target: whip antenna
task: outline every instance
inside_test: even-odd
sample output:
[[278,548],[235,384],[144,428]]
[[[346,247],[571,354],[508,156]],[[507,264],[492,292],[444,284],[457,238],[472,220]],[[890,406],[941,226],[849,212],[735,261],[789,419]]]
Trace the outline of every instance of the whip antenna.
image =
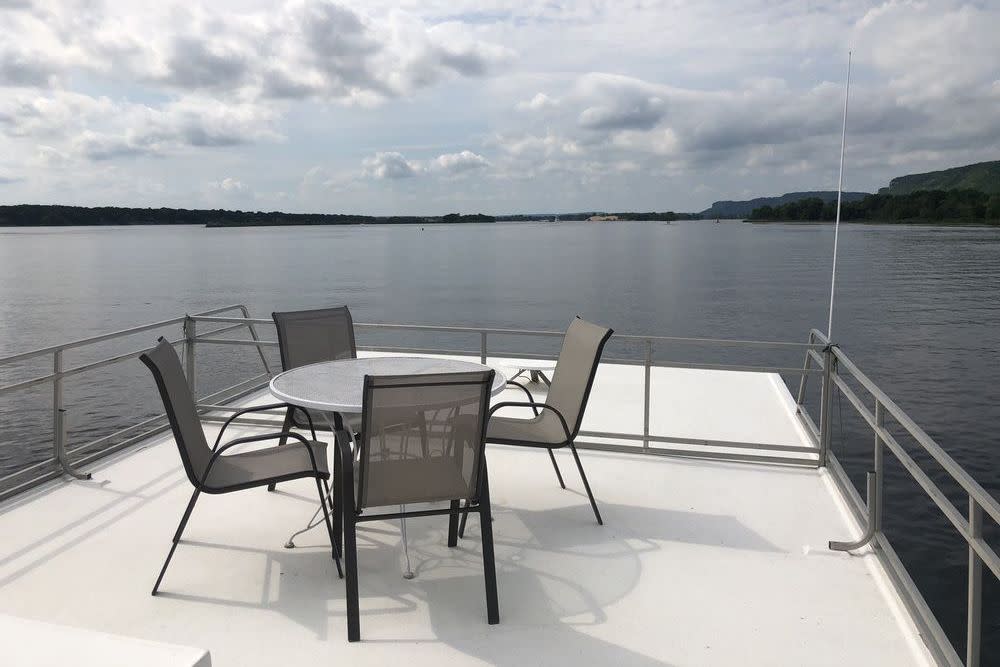
[[839,237],[839,226],[840,222],[844,167],[844,160],[846,141],[846,133],[850,80],[852,52],[849,51],[844,106],[841,149],[836,211],[834,244],[832,268],[827,337],[832,343],[832,328],[834,304],[834,298],[836,279],[837,256]]

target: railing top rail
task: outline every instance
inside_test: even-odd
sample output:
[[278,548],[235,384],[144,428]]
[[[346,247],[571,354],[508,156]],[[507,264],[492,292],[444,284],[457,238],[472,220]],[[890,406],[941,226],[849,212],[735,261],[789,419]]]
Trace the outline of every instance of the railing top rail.
[[[0,365],[7,364],[70,349],[130,335],[177,324],[183,322],[187,316],[180,316],[147,324],[115,331],[33,350],[8,356],[0,359]],[[197,317],[246,307],[241,304],[235,304],[210,310],[191,316]],[[246,322],[245,318],[237,321]]]
[[843,351],[835,347],[833,351],[839,366],[849,372],[894,419],[914,437],[917,441],[952,477],[996,522],[1000,524],[1000,503],[958,463],[901,408],[849,359]]
[[818,339],[820,341],[820,345],[823,346],[827,345],[830,343],[829,339],[826,334],[822,332],[817,329],[813,328],[810,332],[811,337]]
[[[354,322],[355,327],[371,329],[384,329],[479,334],[484,333],[496,335],[517,335],[543,337],[563,337],[566,333],[561,331],[442,325],[388,323]],[[658,336],[627,334],[615,334],[614,340],[639,342],[652,341],[694,344],[707,344],[745,346],[767,346],[801,348],[822,348],[823,344],[794,341],[785,341],[667,336]],[[197,315],[191,317],[197,321],[217,323],[232,323],[273,324],[273,320],[260,318],[252,319],[233,317],[217,317]]]

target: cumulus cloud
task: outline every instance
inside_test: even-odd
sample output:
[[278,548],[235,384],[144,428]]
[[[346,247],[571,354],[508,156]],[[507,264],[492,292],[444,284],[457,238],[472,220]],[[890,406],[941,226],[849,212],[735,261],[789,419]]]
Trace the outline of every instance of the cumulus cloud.
[[530,100],[519,101],[515,108],[520,111],[537,111],[557,105],[557,101],[550,97],[544,93],[539,92],[533,96]]
[[594,73],[582,78],[578,85],[577,95],[590,99],[591,104],[581,111],[578,119],[579,125],[585,128],[599,130],[631,130],[638,129],[647,130],[653,127],[662,119],[666,112],[666,105],[663,98],[657,94],[657,87],[640,80],[628,77]]
[[[843,0],[832,8],[805,3],[740,2],[639,3],[624,11],[615,0],[487,6],[480,0],[295,0],[144,3],[141,12],[131,0],[0,1],[0,154],[25,175],[5,193],[55,181],[34,174],[108,173],[147,170],[136,182],[169,183],[179,198],[228,173],[236,154],[284,167],[268,173],[270,191],[295,193],[326,206],[333,188],[339,205],[375,208],[387,199],[369,198],[374,189],[410,179],[406,202],[433,207],[453,196],[479,196],[501,209],[528,206],[533,191],[540,211],[553,196],[575,197],[569,207],[613,206],[596,197],[618,195],[630,205],[693,207],[695,197],[835,186],[846,44],[854,48],[855,66],[848,139],[849,186],[872,189],[898,174],[1000,157],[1000,50],[992,45],[1000,28],[1000,5],[953,0],[931,2]],[[324,149],[324,171],[302,177]],[[258,174],[231,174],[237,182],[257,182]],[[448,187],[454,178],[469,179],[469,188]],[[507,188],[496,179],[519,179],[518,188]],[[194,151],[206,159],[178,163]]]
[[468,150],[464,150],[458,153],[443,154],[434,159],[431,164],[433,168],[453,174],[457,174],[484,169],[491,166],[489,161],[481,155]]
[[[478,39],[459,23],[428,25],[419,17],[398,10],[376,18],[327,0],[294,0],[262,12],[234,12],[208,4],[174,6],[119,18],[113,8],[86,2],[59,12],[35,11],[7,11],[0,18],[0,85],[46,86],[56,74],[76,70],[96,72],[186,91],[211,91],[247,99],[294,98],[314,97],[341,101],[367,103],[406,94],[452,76],[484,76],[514,55],[509,49]],[[16,44],[30,35],[40,50],[30,53],[13,49]],[[76,13],[90,17],[84,26]]]
[[250,188],[241,181],[231,177],[227,177],[220,181],[214,181],[209,183],[210,189],[217,190],[226,193],[246,193]]
[[42,56],[26,52],[20,52],[8,49],[0,52],[0,86],[23,87],[47,87],[52,83],[55,77],[55,68]]
[[365,159],[362,164],[364,175],[372,178],[396,180],[416,176],[423,168],[417,163],[409,161],[401,154],[397,152],[379,152],[374,155]]
[[[427,175],[460,176],[480,171],[492,166],[492,162],[482,155],[466,149],[459,152],[442,154],[434,158],[424,161],[407,159],[403,154],[394,151],[378,152],[362,161],[362,175],[369,178],[395,180]],[[307,178],[312,181],[316,181],[318,177],[314,173],[315,169],[307,173]]]

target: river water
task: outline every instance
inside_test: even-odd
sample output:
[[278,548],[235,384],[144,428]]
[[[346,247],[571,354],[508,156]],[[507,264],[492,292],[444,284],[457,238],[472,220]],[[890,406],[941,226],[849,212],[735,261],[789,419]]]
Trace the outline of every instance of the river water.
[[[270,311],[349,304],[357,321],[422,323],[562,330],[575,313],[611,326],[621,333],[805,341],[811,327],[826,330],[833,228],[825,225],[682,222],[560,223],[261,228],[143,227],[23,229],[0,228],[0,356],[231,303],[246,303],[256,317],[268,317]],[[848,355],[995,496],[1000,494],[1000,362],[1000,230],[921,226],[845,225],[841,230],[834,338]],[[964,644],[966,551],[960,538],[892,457],[888,456],[885,530],[957,646]],[[67,380],[71,442],[84,441],[153,414],[157,405],[146,372],[137,362],[111,367],[92,377]],[[0,473],[45,456],[51,443],[51,389],[46,388],[0,398]],[[872,441],[845,400],[838,407],[834,447],[858,485],[871,464]],[[682,347],[657,351],[660,359],[801,366],[801,354]],[[252,350],[216,348],[212,368],[198,381],[207,389],[220,388],[252,362]],[[987,571],[983,657],[1000,661],[1000,592]],[[149,345],[152,333],[67,356],[71,365]],[[50,360],[0,368],[0,385],[50,372]],[[932,464],[927,468],[965,514],[965,499]],[[435,340],[439,344],[477,349],[478,341]]]

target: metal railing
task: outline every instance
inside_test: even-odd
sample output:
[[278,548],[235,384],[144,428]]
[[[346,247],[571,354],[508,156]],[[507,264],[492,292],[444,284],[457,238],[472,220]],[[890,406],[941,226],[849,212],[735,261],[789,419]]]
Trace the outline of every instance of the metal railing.
[[[816,447],[655,435],[650,432],[651,376],[653,368],[681,368],[780,373],[805,375],[822,372],[811,368],[683,362],[655,359],[656,345],[670,344],[770,348],[797,350],[823,347],[815,343],[633,335],[615,334],[612,340],[618,344],[625,343],[639,346],[643,351],[642,359],[603,357],[602,364],[643,366],[643,420],[641,433],[581,430],[576,444],[578,448],[658,454],[755,462],[818,466],[819,455]],[[561,340],[565,332],[557,331],[383,323],[354,323],[355,329],[362,331],[395,331],[467,335],[478,342],[478,349],[444,349],[440,347],[407,347],[378,345],[358,346],[358,351],[368,351],[419,354],[443,354],[476,357],[485,364],[490,355],[489,340],[491,336],[542,338]],[[273,325],[273,320],[210,316],[191,316],[194,321],[235,326],[248,321],[256,325]],[[252,346],[277,346],[277,342],[197,337],[198,344]],[[513,353],[499,353],[517,358],[555,360],[553,355],[520,352]],[[641,443],[641,448],[633,445],[614,443],[607,440]],[[214,409],[220,406],[199,406]]]
[[[254,325],[250,323],[249,312],[245,305],[238,304],[218,308],[191,316],[185,315],[11,355],[0,359],[0,368],[23,362],[47,358],[51,359],[52,372],[0,387],[0,398],[50,383],[52,391],[52,418],[53,438],[51,454],[48,458],[0,476],[0,501],[64,474],[81,479],[89,478],[88,474],[79,472],[79,467],[149,437],[166,429],[166,413],[159,414],[75,447],[69,447],[67,441],[67,407],[65,403],[64,386],[67,379],[136,358],[150,346],[67,368],[65,360],[65,352],[156,330],[162,330],[178,325],[184,326],[184,337],[169,342],[174,345],[184,344],[189,382],[194,383],[194,347],[195,337],[194,318],[201,315],[207,316],[237,310],[245,316],[243,322],[207,332],[203,336],[247,327],[253,340],[258,337]],[[256,389],[262,379],[269,377],[270,370],[262,349],[259,353],[266,373],[218,391],[203,398],[230,400],[244,391]],[[83,451],[89,452],[73,463],[69,458],[70,454]]]
[[[64,393],[65,380],[137,358],[146,348],[133,350],[72,367],[66,367],[65,352],[181,325],[182,336],[169,342],[183,346],[183,362],[189,384],[197,397],[197,349],[199,345],[255,346],[263,372],[198,399],[198,406],[206,420],[215,420],[218,413],[233,409],[224,403],[262,388],[273,374],[264,349],[278,346],[275,340],[262,340],[257,333],[257,326],[274,326],[271,319],[253,319],[245,305],[237,304],[188,315],[184,315],[0,358],[0,369],[21,362],[50,358],[53,372],[0,386],[0,397],[50,384],[52,389],[52,416],[53,440],[50,457],[0,476],[0,501],[63,474],[86,478],[77,468],[167,429],[166,415],[161,413],[71,448],[67,441],[67,409]],[[801,350],[821,347],[814,343],[655,336],[615,335],[614,341],[639,346],[642,359],[604,358],[603,363],[643,366],[643,420],[641,433],[581,431],[578,446],[584,448],[780,464],[816,466],[818,457],[816,447],[678,437],[651,433],[650,425],[652,368],[683,368],[786,373],[806,375],[821,372],[811,368],[703,363],[657,360],[654,354],[658,346],[669,344]],[[471,337],[479,348],[460,350],[426,347],[374,345],[360,346],[358,350],[421,354],[448,354],[478,357],[484,364],[490,353],[490,337],[524,337],[559,340],[564,332],[550,331],[406,324],[356,323],[358,331],[368,331],[453,334]],[[517,352],[518,358],[555,359],[553,355]],[[250,333],[249,339],[222,337],[239,329]],[[198,324],[218,326],[203,331]],[[225,315],[239,310],[239,317]],[[78,454],[76,461],[69,460],[72,454]]]
[[[601,363],[641,366],[643,370],[643,416],[641,433],[581,431],[577,447],[600,450],[827,468],[860,524],[868,526],[862,539],[851,543],[831,543],[831,549],[854,549],[871,545],[940,664],[963,664],[882,530],[884,451],[892,453],[966,541],[969,561],[967,667],[980,666],[983,563],[1000,580],[1000,558],[983,539],[984,513],[1000,524],[1000,504],[959,465],[836,346],[814,329],[806,342],[767,341],[615,334],[613,341],[639,347],[642,358],[605,358]],[[64,379],[138,357],[142,349],[65,369],[64,351],[181,324],[184,336],[170,342],[184,347],[184,365],[189,384],[197,396],[197,346],[255,346],[264,372],[198,399],[198,407],[206,420],[221,419],[217,414],[235,410],[229,402],[263,388],[273,373],[264,350],[278,346],[275,340],[261,340],[255,327],[273,324],[272,320],[251,318],[245,305],[232,305],[196,314],[186,315],[1,358],[0,367],[36,358],[51,357],[52,373],[0,387],[0,397],[51,382],[53,395],[53,444],[50,458],[0,478],[0,501],[65,473],[82,477],[77,468],[168,428],[163,413],[75,447],[66,447]],[[795,403],[797,417],[813,442],[812,447],[676,437],[651,433],[652,371],[656,368],[684,368],[775,373],[801,376]],[[831,448],[833,423],[832,414],[834,390],[845,396],[874,434],[873,469],[869,474],[868,503],[862,500]],[[355,323],[358,331],[435,333],[468,336],[478,343],[475,349],[375,345],[359,346],[358,350],[420,354],[444,354],[477,357],[484,364],[491,357],[490,337],[562,338],[563,332],[555,331],[403,324]],[[701,363],[657,359],[655,352],[666,345],[690,345],[721,347],[781,349],[806,353],[802,366],[783,366]],[[886,428],[887,417],[897,422],[968,496],[968,517],[964,517]],[[809,413],[805,400],[809,375],[822,375],[818,425]],[[531,359],[555,359],[554,355],[518,352],[492,355]],[[871,398],[870,410],[847,381],[856,382]],[[248,331],[250,339],[219,337],[237,330]],[[71,464],[67,455],[82,451],[89,452]],[[199,333],[199,323],[220,326]],[[222,315],[238,309],[242,318]]]
[[[981,663],[982,631],[982,572],[984,563],[1000,581],[1000,558],[983,537],[984,513],[1000,524],[1000,503],[976,481],[930,436],[822,333],[814,329],[809,336],[809,343],[819,342],[824,346],[819,352],[811,348],[806,352],[804,368],[812,368],[814,362],[823,372],[820,427],[815,427],[803,405],[808,375],[802,375],[797,398],[800,415],[821,447],[823,461],[865,532],[861,539],[848,543],[830,543],[832,549],[851,550],[870,545],[881,561],[939,664],[979,667]],[[892,454],[949,521],[966,543],[968,552],[967,631],[966,656],[963,662],[900,560],[883,530],[885,451]],[[863,501],[830,446],[832,430],[831,410],[834,390],[843,396],[872,431],[874,441],[872,470],[867,473],[867,501]],[[966,518],[887,428],[887,419],[901,427],[948,475],[967,497],[968,507]],[[869,404],[862,400],[848,381],[854,382],[868,394]]]

